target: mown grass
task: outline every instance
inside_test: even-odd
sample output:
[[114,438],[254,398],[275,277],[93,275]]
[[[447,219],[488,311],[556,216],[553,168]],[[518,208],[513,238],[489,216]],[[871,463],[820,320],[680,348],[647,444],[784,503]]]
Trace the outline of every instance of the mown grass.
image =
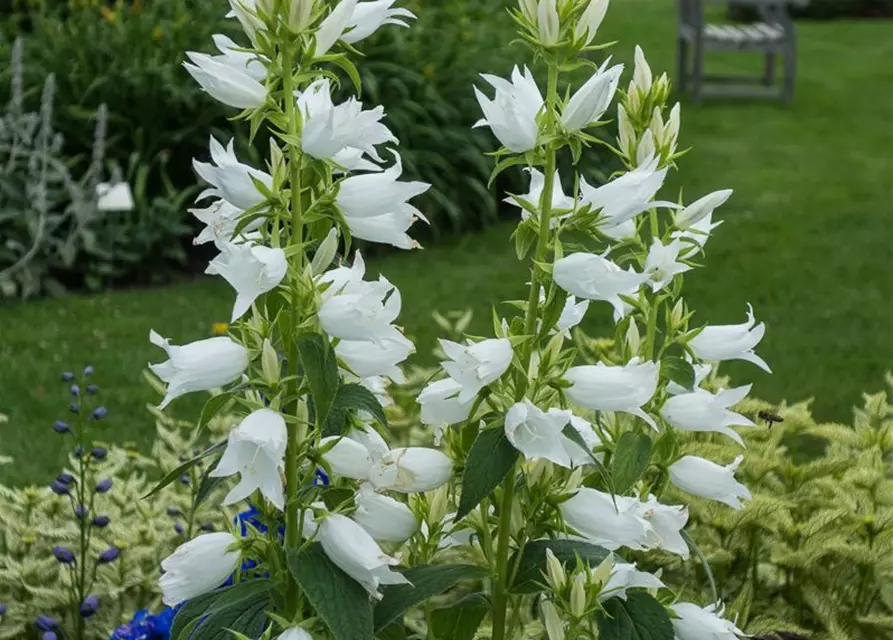
[[[668,182],[666,194],[673,196],[682,188],[687,201],[717,188],[732,187],[737,191],[720,216],[726,220],[708,246],[707,268],[687,278],[688,299],[702,321],[716,323],[741,322],[748,301],[770,329],[759,350],[776,371],[769,377],[748,364],[726,368],[739,381],[754,380],[756,394],[773,401],[814,397],[819,418],[846,420],[861,391],[879,389],[883,372],[893,366],[893,204],[893,128],[889,124],[893,101],[893,22],[800,23],[800,68],[798,93],[793,106],[754,102],[724,102],[684,108],[682,142],[694,150],[680,162],[681,172]],[[61,440],[50,429],[53,420],[65,414],[69,399],[58,373],[92,364],[110,415],[105,425],[108,440],[148,443],[154,430],[144,404],[158,400],[140,377],[146,364],[162,355],[146,341],[150,327],[180,343],[210,335],[212,323],[227,319],[232,297],[225,284],[205,277],[167,287],[5,305],[0,311],[0,409],[10,420],[0,431],[0,453],[16,457],[17,464],[0,468],[0,479],[11,482],[46,482],[63,456]],[[475,311],[474,331],[487,332],[493,302],[523,293],[525,273],[507,240],[513,224],[504,222],[475,235],[450,240],[420,252],[386,255],[371,261],[370,270],[384,272],[404,293],[403,323],[419,345],[418,360],[425,360],[439,332],[428,311],[470,308]],[[602,37],[618,41],[616,57],[630,62],[634,42],[642,43],[656,72],[673,68],[674,4],[657,0],[627,0],[613,5]],[[174,405],[179,416],[195,417],[204,398],[186,397]],[[723,68],[759,68],[759,62],[732,55],[716,62]],[[596,313],[587,327],[594,331],[605,326],[606,314]]]

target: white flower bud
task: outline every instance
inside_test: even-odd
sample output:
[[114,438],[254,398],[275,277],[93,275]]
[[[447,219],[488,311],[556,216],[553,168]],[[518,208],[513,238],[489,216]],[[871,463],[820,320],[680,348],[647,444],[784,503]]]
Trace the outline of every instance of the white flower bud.
[[532,23],[536,25],[537,19],[537,0],[519,0],[520,9],[525,18]]
[[575,28],[574,35],[574,40],[583,40],[584,45],[588,46],[593,41],[604,18],[609,4],[609,0],[590,0],[589,4],[581,16]]
[[564,587],[567,580],[567,576],[564,567],[554,554],[551,549],[546,549],[546,577],[549,584],[556,593],[560,592]]
[[339,235],[337,228],[333,227],[329,232],[324,240],[320,244],[315,253],[311,263],[312,272],[314,276],[321,274],[326,271],[331,264],[337,252]]
[[577,573],[574,577],[571,589],[570,598],[570,611],[573,616],[580,618],[584,615],[586,608],[587,600],[585,590],[585,583],[586,577],[585,573]]
[[618,140],[621,151],[628,156],[632,157],[636,144],[636,136],[635,131],[631,123],[626,108],[621,102],[618,106],[618,125],[619,135]]
[[610,552],[605,559],[600,564],[592,575],[592,581],[596,584],[604,586],[609,580],[614,568],[614,555]]
[[653,75],[650,67],[641,48],[637,45],[635,49],[635,57],[634,84],[644,96],[649,93],[652,87],[653,81]]
[[565,635],[564,627],[559,614],[554,604],[550,601],[543,601],[540,606],[542,616],[545,629],[549,640],[565,640]]
[[265,382],[271,386],[275,386],[278,382],[280,378],[280,374],[281,370],[276,352],[272,345],[271,341],[266,337],[263,342],[261,358],[262,370]]
[[556,4],[556,0],[540,0],[537,10],[537,19],[541,43],[546,46],[553,46],[557,44],[559,38],[560,28],[559,17]]
[[449,503],[449,487],[445,485],[427,494],[428,503],[427,520],[429,524],[441,523],[445,518],[448,511]]
[[290,0],[288,15],[288,27],[294,31],[301,31],[309,26],[312,13],[315,7],[315,0]]
[[625,335],[626,344],[631,355],[634,356],[638,354],[641,343],[640,333],[634,318],[630,318],[630,322]]
[[664,145],[665,125],[662,116],[660,106],[655,106],[652,114],[652,118],[649,127],[658,145]]
[[230,550],[238,545],[238,539],[228,532],[217,532],[201,535],[178,547],[174,553],[161,562],[161,566],[164,573],[159,581],[164,603],[172,607],[182,602],[205,594],[219,587],[240,565],[240,553],[238,549]]
[[685,312],[684,300],[681,297],[676,303],[671,311],[670,316],[670,324],[674,327],[678,326],[681,322]]
[[641,165],[645,163],[656,156],[657,152],[655,144],[655,138],[650,129],[646,130],[638,144],[636,154],[636,159],[637,165]]
[[681,108],[679,103],[677,102],[671,110],[670,115],[666,123],[665,130],[665,135],[667,142],[671,144],[674,151],[677,143],[680,127],[680,114]]

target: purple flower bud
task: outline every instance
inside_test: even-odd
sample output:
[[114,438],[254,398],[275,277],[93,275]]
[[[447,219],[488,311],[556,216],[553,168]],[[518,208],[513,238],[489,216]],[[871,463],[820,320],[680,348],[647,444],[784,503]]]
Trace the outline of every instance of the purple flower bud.
[[64,382],[71,382],[75,377],[73,373],[71,372],[63,372],[61,375],[61,380]]
[[58,636],[55,632],[51,631],[47,631],[42,634],[41,639],[42,640],[58,640]]
[[89,595],[84,599],[79,608],[80,616],[86,619],[90,617],[98,611],[99,607],[99,598],[94,595]]
[[112,487],[113,483],[111,479],[104,479],[96,484],[95,489],[96,492],[102,494],[107,493]]
[[86,387],[86,389],[87,393],[91,395],[95,395],[99,392],[99,388],[96,384],[91,384]]
[[70,425],[62,421],[58,420],[53,423],[53,429],[58,433],[62,434],[69,433],[71,429]]
[[181,511],[176,507],[175,506],[171,506],[167,508],[167,515],[171,517],[175,517],[181,515]]
[[81,520],[85,519],[88,514],[88,509],[84,504],[80,504],[75,507],[74,512],[76,517]]
[[210,521],[206,521],[200,525],[200,529],[203,531],[208,532],[213,532],[214,530],[214,525]]
[[54,480],[50,486],[51,490],[56,494],[61,496],[64,495],[68,495],[70,491],[68,484],[63,483],[58,480]]
[[94,447],[91,452],[92,458],[99,460],[103,460],[107,455],[107,450],[102,447]]
[[174,526],[174,529],[177,534],[182,536],[184,534],[185,530],[185,529],[181,523],[177,522]]
[[75,384],[74,384],[70,387],[70,391],[73,397],[80,397],[80,389],[79,385]]
[[78,458],[82,457],[84,453],[84,449],[82,446],[78,445],[74,448],[73,453],[73,455],[77,458]]
[[41,631],[50,631],[58,629],[60,624],[57,620],[48,616],[40,615],[35,620],[34,624],[37,629]]
[[89,376],[93,375],[94,371],[94,367],[91,365],[87,365],[83,371],[84,376]]
[[80,411],[80,407],[79,403],[75,402],[74,402],[69,405],[69,409],[71,413],[78,414]]
[[110,522],[109,516],[105,515],[99,515],[93,518],[92,523],[94,527],[101,528],[105,528]]
[[189,474],[185,473],[181,475],[179,479],[180,479],[181,483],[188,486],[190,483],[190,479]]
[[66,472],[62,472],[57,476],[57,480],[62,483],[68,485],[75,481],[74,476]]
[[97,421],[104,419],[107,415],[107,410],[104,406],[96,407],[92,413],[92,418]]
[[63,564],[73,564],[75,561],[75,557],[72,551],[64,547],[58,546],[53,547],[53,554],[58,561]]
[[6,615],[6,614],[8,610],[6,605],[2,603],[0,603],[0,616]]
[[115,561],[120,555],[120,550],[113,546],[107,549],[100,554],[98,558],[98,564],[108,564]]

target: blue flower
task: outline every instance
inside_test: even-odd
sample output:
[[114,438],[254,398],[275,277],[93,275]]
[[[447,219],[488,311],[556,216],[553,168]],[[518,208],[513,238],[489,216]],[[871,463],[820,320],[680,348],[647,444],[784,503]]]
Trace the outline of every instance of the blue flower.
[[130,622],[117,628],[109,640],[170,640],[170,630],[175,615],[178,608],[168,608],[155,616],[145,609],[136,612]]

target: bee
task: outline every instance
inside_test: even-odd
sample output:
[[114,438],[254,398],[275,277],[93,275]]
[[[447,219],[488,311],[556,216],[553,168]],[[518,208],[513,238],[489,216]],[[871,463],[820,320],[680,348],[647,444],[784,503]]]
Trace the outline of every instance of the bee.
[[783,422],[783,418],[775,413],[767,410],[763,410],[758,412],[758,417],[761,419],[766,421],[768,426],[771,427],[775,424]]

